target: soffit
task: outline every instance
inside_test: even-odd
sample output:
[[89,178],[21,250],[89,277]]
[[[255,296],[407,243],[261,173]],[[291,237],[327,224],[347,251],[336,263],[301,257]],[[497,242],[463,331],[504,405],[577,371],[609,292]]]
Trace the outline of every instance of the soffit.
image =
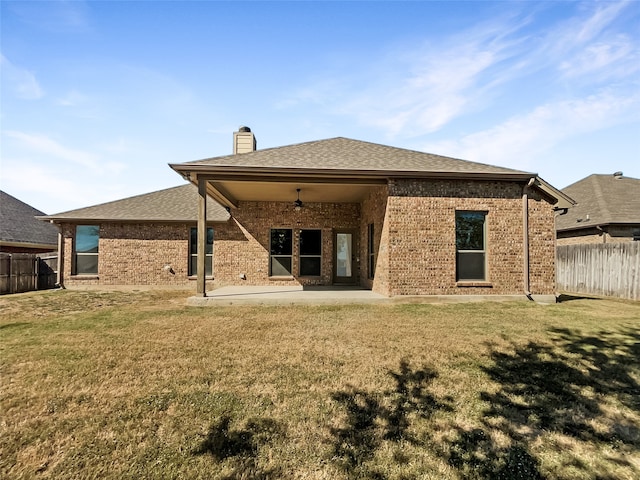
[[211,187],[238,201],[260,201],[293,202],[297,197],[296,189],[300,188],[300,199],[305,203],[323,202],[330,203],[358,203],[362,201],[373,187],[374,185],[325,183],[293,182],[269,182],[247,181],[210,181]]

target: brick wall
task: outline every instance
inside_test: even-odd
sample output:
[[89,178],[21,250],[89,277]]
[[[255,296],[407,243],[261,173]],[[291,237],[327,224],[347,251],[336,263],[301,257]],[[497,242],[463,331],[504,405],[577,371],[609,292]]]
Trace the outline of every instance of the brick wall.
[[[360,285],[382,294],[388,295],[389,287],[388,222],[386,221],[388,193],[388,186],[375,187],[364,200],[362,204],[362,212],[360,226],[360,265],[362,266],[360,274]],[[375,278],[370,280],[368,269],[368,224],[374,224],[374,236]]]
[[[333,229],[353,229],[357,232],[360,227],[360,205],[339,203],[305,203],[301,211],[295,211],[290,202],[240,202],[238,209],[232,210],[232,218],[225,226],[217,228],[214,241],[214,262],[215,282],[219,285],[237,284],[252,285],[286,285],[292,282],[304,285],[331,285],[333,270]],[[290,228],[294,230],[293,244],[292,279],[269,278],[270,228]],[[300,277],[298,258],[299,246],[297,233],[302,229],[320,229],[322,233],[322,265],[320,277]],[[247,280],[240,280],[240,274],[245,274]],[[360,263],[356,262],[353,268],[358,268]],[[359,269],[356,273],[356,278],[360,276]]]
[[[168,224],[146,223],[137,224],[123,223],[101,223],[100,227],[99,242],[98,275],[72,275],[73,245],[75,234],[75,225],[65,223],[62,228],[64,239],[64,259],[63,282],[66,287],[79,287],[91,285],[152,285],[165,286],[196,285],[188,278],[189,244],[189,231],[196,224]],[[172,269],[173,273],[165,268],[167,265]]]
[[[208,281],[207,288],[224,285],[331,285],[333,272],[333,229],[352,229],[359,244],[358,259],[354,264],[356,282],[385,295],[520,294],[524,291],[522,195],[522,184],[507,182],[437,181],[391,180],[389,186],[374,187],[361,204],[307,203],[301,211],[295,211],[290,202],[241,202],[229,221],[210,225],[214,228],[214,280]],[[196,224],[146,224],[104,223],[100,226],[99,274],[95,276],[71,276],[75,225],[63,224],[64,261],[63,282],[68,288],[89,285],[152,285],[165,286],[196,285],[188,276],[189,230]],[[555,247],[554,214],[551,204],[533,192],[529,192],[530,284],[533,294],[553,294],[555,290]],[[487,282],[456,283],[455,210],[486,210],[487,242]],[[271,228],[290,228],[294,230],[292,278],[269,278],[269,248]],[[301,229],[320,229],[322,233],[322,268],[320,277],[299,277],[298,233]],[[376,262],[375,280],[367,278],[367,226],[374,223]]]
[[[395,180],[390,183],[387,209],[389,238],[389,294],[394,295],[518,294],[524,291],[523,269],[524,259],[523,247],[522,186],[516,183],[496,182]],[[552,294],[555,290],[555,243],[553,226],[554,218],[551,205],[536,195],[530,195],[529,205],[531,288],[535,294]],[[456,283],[455,210],[471,210],[486,211],[487,245],[487,282]]]

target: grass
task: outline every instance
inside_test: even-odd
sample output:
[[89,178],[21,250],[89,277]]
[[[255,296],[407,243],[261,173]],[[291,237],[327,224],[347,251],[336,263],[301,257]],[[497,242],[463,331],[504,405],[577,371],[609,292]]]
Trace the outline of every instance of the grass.
[[188,308],[184,304],[185,292],[108,292],[53,291],[0,297],[0,478],[25,478],[402,479],[636,479],[640,474],[640,303],[576,298],[550,307],[518,302],[444,305],[333,306]]

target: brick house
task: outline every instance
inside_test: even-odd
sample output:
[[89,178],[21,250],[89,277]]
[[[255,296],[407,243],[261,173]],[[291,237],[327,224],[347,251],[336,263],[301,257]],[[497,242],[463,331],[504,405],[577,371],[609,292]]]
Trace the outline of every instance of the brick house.
[[564,193],[574,199],[578,203],[568,210],[567,214],[559,217],[556,224],[558,245],[620,243],[640,241],[640,179],[623,176],[622,172],[617,172],[612,175],[593,174],[563,189]]
[[246,126],[234,133],[233,155],[169,165],[191,184],[44,218],[61,225],[64,286],[132,284],[183,285],[195,281],[197,294],[205,297],[207,289],[224,285],[355,285],[386,295],[523,295],[547,297],[555,296],[555,212],[572,204],[571,199],[531,173],[344,138],[335,138],[257,151],[255,136]]

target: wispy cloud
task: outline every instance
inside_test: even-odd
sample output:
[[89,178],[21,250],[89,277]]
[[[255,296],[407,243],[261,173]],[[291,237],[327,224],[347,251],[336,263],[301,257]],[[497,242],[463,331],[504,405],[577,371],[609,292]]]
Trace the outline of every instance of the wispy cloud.
[[621,1],[619,2],[610,2],[595,4],[595,11],[587,17],[586,21],[582,21],[578,20],[576,32],[573,36],[566,38],[569,40],[573,39],[576,43],[583,44],[592,41],[608,27],[621,13],[625,8],[633,3],[630,1]]
[[65,107],[76,107],[87,103],[88,97],[76,90],[71,90],[66,94],[56,99],[55,103],[60,106]]
[[562,101],[541,105],[524,114],[515,116],[493,127],[467,135],[459,139],[428,143],[423,146],[425,150],[480,162],[497,164],[520,169],[526,169],[539,162],[544,153],[566,139],[633,121],[640,121],[640,93],[626,94],[620,92],[604,91],[583,99]]
[[496,119],[514,117],[510,98],[517,97],[520,110],[527,103],[532,111],[536,111],[535,101],[539,102],[541,112],[552,102],[557,102],[560,91],[564,88],[568,103],[589,102],[588,98],[606,87],[605,81],[615,78],[627,84],[632,80],[628,77],[640,71],[640,52],[638,42],[614,28],[617,21],[624,17],[631,2],[588,4],[577,7],[573,16],[553,22],[536,24],[536,15],[545,13],[543,8],[523,13],[517,9],[453,35],[410,46],[402,45],[382,56],[375,66],[363,70],[359,76],[346,78],[332,72],[331,80],[320,80],[295,90],[287,99],[280,102],[281,108],[293,108],[306,104],[322,105],[329,113],[355,118],[362,125],[376,127],[388,137],[417,137],[440,131],[454,122],[479,112],[489,113],[488,117]]
[[[81,205],[101,203],[123,197],[131,192],[115,180],[107,181],[95,175],[80,181],[71,168],[61,168],[33,162],[27,159],[10,158],[3,160],[3,167],[2,184],[11,185],[11,192],[21,198],[36,198],[42,195],[42,186],[46,184],[46,193],[47,203],[41,204],[29,202],[35,207],[50,214],[77,208]],[[51,207],[52,203],[56,205],[52,211]],[[29,181],[25,182],[26,177]]]
[[67,147],[48,137],[43,135],[33,134],[10,130],[2,133],[8,137],[17,140],[21,143],[23,148],[27,149],[33,152],[52,157],[86,167],[96,171],[101,171],[100,161],[100,157],[96,154]]
[[16,16],[22,20],[25,24],[44,30],[59,33],[63,32],[68,33],[82,33],[90,30],[89,9],[85,1],[77,0],[72,1],[68,0],[51,0],[44,2],[32,2],[28,1],[14,2],[9,2],[9,7]]
[[4,55],[0,54],[0,66],[2,70],[2,74],[12,93],[18,98],[28,100],[36,100],[44,97],[44,92],[36,78],[34,73],[24,68],[15,65],[7,59]]

